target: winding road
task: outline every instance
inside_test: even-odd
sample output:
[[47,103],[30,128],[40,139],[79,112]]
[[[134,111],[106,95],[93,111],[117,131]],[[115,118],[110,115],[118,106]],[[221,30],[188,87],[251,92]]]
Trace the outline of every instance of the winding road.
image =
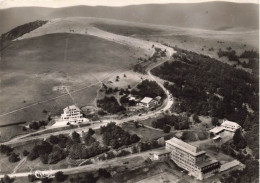
[[[1,143],[7,145],[14,144],[38,139],[42,139],[50,137],[52,135],[66,134],[71,133],[75,131],[79,132],[86,131],[91,127],[93,129],[97,129],[103,126],[112,121],[119,125],[125,122],[139,120],[144,120],[150,118],[155,117],[159,115],[163,112],[169,110],[173,104],[173,99],[170,93],[157,78],[157,77],[152,75],[151,72],[152,69],[168,61],[172,56],[176,52],[171,48],[166,46],[159,43],[149,41],[141,40],[135,38],[118,35],[100,30],[96,28],[91,28],[93,29],[88,29],[87,33],[93,36],[95,36],[122,44],[135,47],[144,49],[152,50],[152,54],[154,52],[153,47],[161,48],[162,50],[166,50],[166,57],[161,58],[157,63],[151,65],[146,69],[147,73],[152,81],[154,81],[162,88],[166,95],[166,99],[160,108],[154,111],[150,111],[147,113],[140,116],[139,115],[127,117],[122,119],[114,119],[104,120],[101,122],[96,121],[90,126],[84,127],[80,127],[73,129],[65,130],[54,132],[38,135],[36,134],[48,130],[47,129],[37,132],[16,137],[7,142]],[[86,167],[97,168],[99,167],[97,164],[93,165],[63,169],[49,170],[45,172],[53,174],[58,171],[62,171],[66,173],[70,173],[82,171],[87,171]],[[25,172],[21,173],[9,174],[10,177],[23,177],[28,176],[32,172]],[[106,161],[100,163],[103,167],[111,163]],[[54,99],[48,99],[50,100],[42,101],[41,103],[49,101]],[[99,82],[92,84],[95,85],[99,83]],[[36,103],[31,105],[38,105]],[[33,134],[35,136],[29,136]],[[0,178],[4,176],[0,175]],[[1,115],[6,115],[5,113]],[[63,97],[59,96],[57,97]]]

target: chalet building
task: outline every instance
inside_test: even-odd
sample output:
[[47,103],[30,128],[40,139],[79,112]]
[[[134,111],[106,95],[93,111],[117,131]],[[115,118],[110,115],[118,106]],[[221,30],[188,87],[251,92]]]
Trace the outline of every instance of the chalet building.
[[161,97],[159,96],[155,97],[154,99],[149,97],[144,97],[140,102],[138,105],[141,106],[148,107],[146,108],[152,107],[158,105],[162,104],[161,103]]
[[221,127],[222,127],[226,130],[228,131],[235,132],[236,130],[241,128],[241,126],[235,122],[230,121],[226,120],[223,120],[223,124],[222,122]]
[[191,145],[175,137],[171,139],[166,141],[166,150],[171,151],[170,158],[180,167],[188,171],[190,175],[195,177],[196,179],[201,180],[212,176],[219,172],[220,167],[220,163],[216,160],[212,160],[210,159],[206,156],[206,152],[201,150],[197,147]]

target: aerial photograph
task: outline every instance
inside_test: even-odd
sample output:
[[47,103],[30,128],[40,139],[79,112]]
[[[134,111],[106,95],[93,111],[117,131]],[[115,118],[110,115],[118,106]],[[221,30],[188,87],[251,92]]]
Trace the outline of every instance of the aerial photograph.
[[184,183],[259,183],[259,0],[253,0],[23,0],[0,0],[0,183]]

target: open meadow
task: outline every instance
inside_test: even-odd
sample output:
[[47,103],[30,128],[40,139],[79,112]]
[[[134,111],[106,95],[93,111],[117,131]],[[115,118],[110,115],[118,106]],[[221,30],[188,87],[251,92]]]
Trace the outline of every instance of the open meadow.
[[[95,87],[99,82],[112,76],[116,72],[130,69],[131,65],[135,64],[137,60],[133,53],[138,53],[138,50],[94,37],[90,36],[75,35],[69,34],[52,34],[13,42],[13,44],[1,52],[2,60],[0,69],[1,77],[1,84],[0,113],[3,114],[25,107],[29,105],[60,96],[66,94],[66,90],[55,90],[54,88],[58,86],[68,86],[68,90],[73,93],[72,95],[80,106],[90,105],[96,94]],[[34,111],[39,109],[32,108],[42,108],[38,110],[44,110],[43,106],[35,106],[37,105],[25,109],[34,116],[33,118],[23,117],[14,113],[6,115],[0,115],[0,124],[6,124],[28,120],[38,120],[39,116],[35,115]],[[61,100],[69,96],[63,96],[57,100]],[[62,108],[67,105],[67,101],[66,104],[61,106]],[[56,111],[49,110],[55,113]]]

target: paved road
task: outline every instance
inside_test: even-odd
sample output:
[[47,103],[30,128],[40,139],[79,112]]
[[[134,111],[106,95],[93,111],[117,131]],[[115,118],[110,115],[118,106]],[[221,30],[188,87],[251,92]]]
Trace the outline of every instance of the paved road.
[[[50,137],[52,135],[66,134],[71,133],[74,131],[80,132],[83,131],[87,131],[90,127],[93,129],[97,129],[111,121],[115,122],[119,124],[129,121],[136,120],[143,120],[160,115],[163,111],[166,111],[170,109],[173,104],[173,98],[169,91],[164,87],[162,83],[160,83],[156,77],[151,74],[151,70],[156,67],[168,61],[175,52],[172,48],[164,46],[164,45],[158,43],[154,43],[155,46],[161,48],[162,50],[166,49],[166,57],[162,59],[162,60],[155,64],[154,64],[147,68],[147,72],[151,80],[155,81],[158,85],[162,88],[166,95],[166,98],[162,106],[158,110],[154,111],[149,111],[148,113],[141,115],[143,116],[137,116],[139,115],[127,117],[123,119],[118,120],[118,119],[105,120],[104,119],[102,123],[98,122],[94,122],[94,124],[90,126],[73,129],[65,130],[51,133],[47,133],[42,135],[37,135],[37,133],[42,132],[47,130],[49,129],[45,129],[38,132],[33,133],[20,136],[13,139],[7,142],[1,143],[8,145],[8,144],[12,144],[29,141],[38,139],[42,139]],[[29,106],[26,106],[25,108],[52,100],[69,94],[65,94],[60,96],[33,104]],[[98,82],[93,84],[75,91],[69,93],[73,93],[83,89],[100,83],[101,82]],[[38,136],[29,136],[33,134]],[[151,44],[151,42],[148,43]]]

